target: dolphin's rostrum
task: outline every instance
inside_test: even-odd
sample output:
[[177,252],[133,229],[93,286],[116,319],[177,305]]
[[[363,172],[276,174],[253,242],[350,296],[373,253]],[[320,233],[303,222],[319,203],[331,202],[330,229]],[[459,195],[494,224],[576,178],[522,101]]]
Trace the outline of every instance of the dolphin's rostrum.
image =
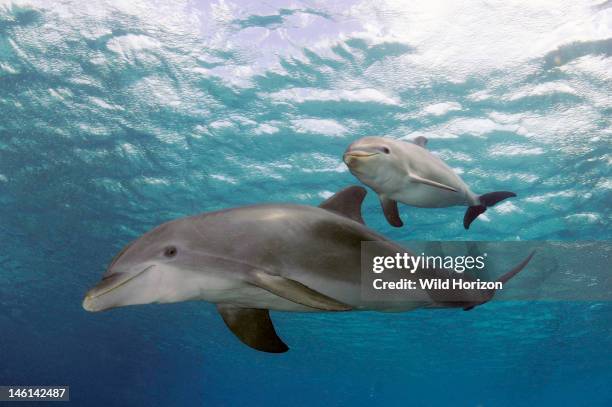
[[[101,281],[86,294],[82,307],[89,311],[100,311],[129,305],[199,300],[215,303],[226,325],[242,342],[261,351],[279,353],[289,349],[276,334],[268,310],[309,312],[364,310],[391,311],[405,311],[421,307],[455,307],[470,308],[490,300],[494,293],[477,290],[461,290],[456,293],[452,301],[438,300],[427,290],[415,290],[400,300],[388,301],[365,301],[361,294],[361,242],[374,241],[387,253],[406,253],[406,249],[386,239],[364,225],[360,208],[366,193],[365,188],[354,186],[342,190],[317,207],[283,204],[249,206],[196,215],[162,224],[128,245],[112,262]],[[526,265],[528,259],[502,278],[510,278]]]

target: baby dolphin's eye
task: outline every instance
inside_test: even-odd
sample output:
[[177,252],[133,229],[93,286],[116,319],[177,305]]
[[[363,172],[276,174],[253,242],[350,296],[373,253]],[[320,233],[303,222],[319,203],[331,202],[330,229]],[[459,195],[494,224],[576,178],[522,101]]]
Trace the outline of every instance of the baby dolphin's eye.
[[390,152],[389,148],[385,147],[381,147],[383,148],[381,149],[383,153],[387,154],[391,153]]
[[173,257],[177,254],[177,250],[176,247],[172,246],[168,246],[164,251],[164,255],[167,257]]

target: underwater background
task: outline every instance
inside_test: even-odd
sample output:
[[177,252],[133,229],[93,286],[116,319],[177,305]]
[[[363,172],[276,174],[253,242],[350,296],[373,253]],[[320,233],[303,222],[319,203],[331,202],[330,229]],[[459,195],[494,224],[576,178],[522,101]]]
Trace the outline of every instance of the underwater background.
[[[164,221],[201,212],[260,202],[284,202],[317,205],[335,191],[356,182],[340,159],[347,144],[368,134],[400,138],[429,137],[429,148],[448,162],[477,193],[508,189],[519,195],[487,211],[466,232],[461,225],[464,208],[424,209],[399,206],[406,228],[395,229],[387,224],[372,191],[363,206],[367,225],[394,240],[611,240],[612,3],[600,1],[333,1],[22,1],[0,0],[0,373],[0,385],[70,385],[72,404],[81,406],[262,405],[516,406],[521,405],[612,406],[612,302],[587,301],[494,302],[470,311],[428,310],[399,314],[367,313],[325,314],[272,313],[278,332],[292,350],[282,355],[261,354],[236,341],[210,303],[137,306],[92,315],[81,308],[83,295],[100,277],[112,257],[131,240]],[[609,262],[600,266],[610,274]]]

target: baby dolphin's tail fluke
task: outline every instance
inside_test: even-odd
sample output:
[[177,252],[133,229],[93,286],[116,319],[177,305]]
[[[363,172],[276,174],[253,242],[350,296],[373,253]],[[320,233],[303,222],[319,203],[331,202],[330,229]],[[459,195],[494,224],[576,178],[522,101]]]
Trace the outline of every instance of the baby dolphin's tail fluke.
[[493,206],[499,202],[511,197],[516,197],[515,193],[507,191],[498,191],[484,194],[479,196],[480,205],[469,206],[465,213],[464,218],[464,228],[468,229],[473,220],[486,211],[488,207]]

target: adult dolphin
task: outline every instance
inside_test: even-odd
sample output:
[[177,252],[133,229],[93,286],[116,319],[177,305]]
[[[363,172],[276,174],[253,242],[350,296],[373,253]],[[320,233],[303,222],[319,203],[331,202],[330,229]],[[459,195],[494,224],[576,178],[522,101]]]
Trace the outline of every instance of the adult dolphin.
[[343,160],[353,175],[377,192],[386,218],[392,226],[401,227],[403,223],[398,212],[397,201],[413,206],[431,208],[464,205],[468,206],[464,216],[464,228],[468,229],[473,220],[492,206],[505,199],[516,196],[514,192],[500,191],[478,195],[472,192],[465,182],[444,162],[426,149],[427,139],[421,136],[411,142],[380,137],[364,137],[349,145],[343,156]]
[[[82,306],[88,311],[98,311],[130,305],[150,303],[166,303],[191,300],[203,300],[215,303],[227,326],[242,342],[258,350],[277,353],[288,351],[287,347],[277,335],[270,319],[268,310],[289,311],[341,311],[358,310],[401,311],[424,307],[462,307],[467,309],[491,300],[494,290],[459,290],[439,300],[427,290],[415,290],[391,300],[365,301],[361,294],[361,245],[364,240],[378,242],[378,254],[391,255],[408,252],[365,226],[361,214],[361,204],[366,194],[364,187],[352,186],[339,192],[317,207],[299,205],[277,204],[242,207],[188,217],[162,224],[125,247],[111,263],[101,281],[86,294]],[[528,264],[530,256],[499,280],[506,281]],[[418,272],[411,278],[420,278]]]

